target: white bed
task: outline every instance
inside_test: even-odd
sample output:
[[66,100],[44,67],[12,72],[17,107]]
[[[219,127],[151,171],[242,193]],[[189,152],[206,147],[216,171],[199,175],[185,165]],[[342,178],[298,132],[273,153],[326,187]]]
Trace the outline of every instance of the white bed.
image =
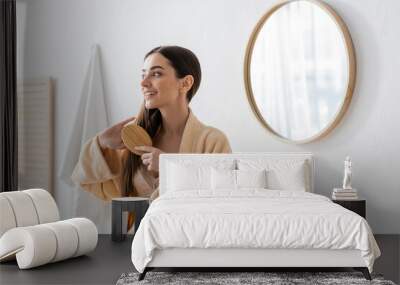
[[[163,154],[160,158],[160,197],[151,204],[136,233],[132,245],[132,261],[137,270],[142,273],[141,280],[149,269],[157,267],[301,267],[352,267],[361,269],[367,279],[372,269],[374,261],[380,254],[379,248],[365,219],[317,194],[313,194],[314,162],[311,153],[264,153],[234,154]],[[265,176],[266,184],[262,185]]]

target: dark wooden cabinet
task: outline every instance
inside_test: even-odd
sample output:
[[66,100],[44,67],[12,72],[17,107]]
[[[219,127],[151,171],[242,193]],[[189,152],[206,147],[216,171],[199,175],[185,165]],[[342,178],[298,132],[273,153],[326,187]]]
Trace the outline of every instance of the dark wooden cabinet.
[[362,199],[359,199],[355,200],[332,200],[333,202],[338,204],[344,207],[345,208],[350,210],[356,213],[364,218],[366,218],[366,200]]

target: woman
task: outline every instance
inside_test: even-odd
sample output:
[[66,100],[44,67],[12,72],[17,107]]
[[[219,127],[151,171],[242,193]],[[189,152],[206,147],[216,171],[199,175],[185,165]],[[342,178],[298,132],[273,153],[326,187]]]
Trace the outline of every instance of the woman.
[[[231,152],[229,143],[225,135],[218,129],[204,125],[197,119],[189,108],[189,104],[199,87],[201,79],[201,71],[198,59],[190,50],[176,46],[163,46],[152,49],[145,57],[141,85],[144,98],[144,103],[137,117],[128,119],[105,130],[87,142],[81,152],[79,161],[76,166],[71,178],[85,190],[92,193],[101,199],[108,201],[115,197],[129,196],[149,197],[154,200],[158,195],[158,169],[159,155],[164,152],[169,153],[227,153]],[[153,146],[140,146],[137,150],[143,152],[141,156],[136,155],[125,148],[121,139],[121,130],[125,124],[133,120],[145,129],[153,140]],[[129,223],[132,224],[132,218]]]

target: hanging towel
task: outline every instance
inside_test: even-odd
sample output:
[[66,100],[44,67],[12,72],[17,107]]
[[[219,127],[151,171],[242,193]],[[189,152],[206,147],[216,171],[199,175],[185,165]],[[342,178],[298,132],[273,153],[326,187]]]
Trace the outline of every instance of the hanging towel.
[[72,207],[75,217],[86,217],[93,221],[96,225],[99,233],[110,233],[111,229],[111,208],[110,204],[99,199],[75,185],[71,179],[71,175],[78,160],[80,152],[85,142],[95,136],[95,135],[109,126],[104,97],[103,83],[100,60],[99,48],[96,43],[91,50],[91,58],[81,93],[81,97],[78,111],[76,115],[72,133],[69,140],[66,153],[61,167],[60,178],[71,187],[71,191],[73,191],[73,203]]

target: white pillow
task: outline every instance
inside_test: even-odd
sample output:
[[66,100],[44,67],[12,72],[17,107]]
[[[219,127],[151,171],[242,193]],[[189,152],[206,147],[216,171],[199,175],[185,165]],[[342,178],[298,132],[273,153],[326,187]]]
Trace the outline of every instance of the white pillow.
[[264,168],[260,170],[235,170],[236,174],[237,188],[267,188],[267,172]]
[[243,170],[237,170],[215,169],[214,167],[211,171],[211,188],[214,190],[223,189],[227,189],[236,190],[242,188],[266,188],[267,184],[266,169],[256,170],[249,170],[251,171]]
[[303,160],[287,159],[240,159],[237,161],[239,170],[258,170],[267,169],[267,189],[280,190],[305,191],[311,191],[310,181],[306,178],[309,176],[309,169],[307,166],[307,161]]
[[236,189],[236,170],[224,169],[220,169],[212,168],[211,171],[211,189],[215,190],[220,189],[232,189],[230,190]]
[[190,167],[186,167],[180,164],[170,163],[168,169],[168,177],[167,184],[168,182],[167,188],[173,191],[182,191],[192,189],[207,189],[209,185],[206,180],[206,176],[210,176],[206,173],[210,171],[210,167],[196,167],[194,166]]
[[235,165],[235,161],[231,160],[232,161],[220,161],[213,163],[206,164],[204,163],[200,164],[190,163],[190,161],[186,161],[182,163],[177,162],[169,162],[167,165],[167,174],[166,183],[167,191],[181,191],[197,189],[198,190],[211,190],[211,168],[222,169],[234,169]]

